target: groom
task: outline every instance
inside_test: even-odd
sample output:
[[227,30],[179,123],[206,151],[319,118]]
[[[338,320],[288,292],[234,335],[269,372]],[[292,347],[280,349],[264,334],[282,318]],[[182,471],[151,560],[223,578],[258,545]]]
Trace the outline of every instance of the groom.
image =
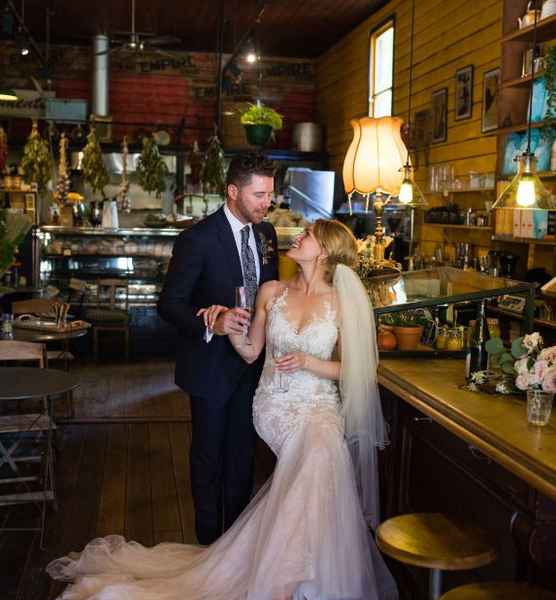
[[[243,317],[234,310],[236,286],[244,286],[252,298],[264,282],[278,278],[276,233],[272,225],[263,221],[270,206],[273,195],[274,165],[261,154],[246,154],[233,157],[227,173],[225,206],[178,237],[158,305],[160,316],[177,327],[180,337],[177,351],[175,380],[177,385],[191,395],[192,441],[190,456],[192,490],[195,509],[197,538],[200,544],[210,544],[229,528],[248,503],[252,488],[255,433],[252,421],[252,400],[261,373],[263,357],[251,365],[246,364],[229,342],[227,334],[243,332]],[[213,331],[206,331],[201,317],[196,316],[198,309],[214,304],[232,307],[218,318]]]

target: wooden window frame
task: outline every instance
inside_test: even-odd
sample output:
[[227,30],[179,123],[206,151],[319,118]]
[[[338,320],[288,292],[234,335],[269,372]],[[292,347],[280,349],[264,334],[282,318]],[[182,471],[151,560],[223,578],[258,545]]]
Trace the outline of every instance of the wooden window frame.
[[[368,115],[374,118],[374,105],[375,101],[374,86],[374,63],[376,38],[390,28],[393,28],[393,50],[392,73],[392,87],[390,88],[392,101],[391,114],[393,114],[394,100],[394,84],[395,62],[396,55],[395,51],[396,45],[396,20],[395,15],[391,15],[384,20],[369,32],[368,57],[368,96],[367,100],[368,108]],[[382,93],[387,90],[383,90]]]

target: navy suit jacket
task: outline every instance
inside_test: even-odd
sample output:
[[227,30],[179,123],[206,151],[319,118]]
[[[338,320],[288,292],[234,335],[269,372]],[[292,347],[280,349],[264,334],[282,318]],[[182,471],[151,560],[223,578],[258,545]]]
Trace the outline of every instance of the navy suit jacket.
[[[199,309],[215,304],[233,307],[235,303],[235,287],[244,285],[240,258],[232,230],[223,210],[220,209],[178,236],[174,246],[172,257],[158,304],[158,311],[162,318],[177,327],[179,334],[176,362],[175,382],[179,387],[193,395],[209,398],[215,396],[229,396],[236,388],[241,378],[246,376],[259,379],[263,357],[251,365],[247,364],[234,349],[227,336],[214,336],[208,344],[204,339],[205,328],[202,318],[195,315]],[[253,226],[259,255],[260,273],[260,284],[278,278],[278,261],[276,232],[270,223],[263,222]]]

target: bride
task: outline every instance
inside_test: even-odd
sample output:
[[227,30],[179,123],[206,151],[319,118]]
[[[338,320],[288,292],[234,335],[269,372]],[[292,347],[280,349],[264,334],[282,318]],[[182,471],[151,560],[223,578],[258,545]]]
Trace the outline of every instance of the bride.
[[[49,564],[46,571],[54,578],[73,582],[60,597],[67,600],[396,600],[396,586],[370,536],[367,521],[375,528],[379,520],[376,450],[387,442],[376,379],[377,357],[373,311],[362,283],[351,268],[357,262],[356,241],[350,230],[338,221],[319,220],[299,237],[286,254],[299,265],[298,275],[285,282],[268,282],[260,288],[248,336],[230,336],[230,341],[245,361],[254,361],[266,345],[266,360],[252,409],[256,430],[278,457],[275,472],[234,524],[219,540],[207,547],[165,543],[149,548],[115,535],[91,541],[79,555],[61,558]],[[200,312],[209,328],[225,307],[213,306]]]

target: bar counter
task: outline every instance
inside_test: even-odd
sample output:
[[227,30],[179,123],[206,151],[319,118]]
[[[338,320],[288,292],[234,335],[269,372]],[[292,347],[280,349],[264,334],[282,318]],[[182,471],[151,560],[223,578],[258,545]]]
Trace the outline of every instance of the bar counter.
[[[498,553],[497,561],[474,574],[482,580],[511,580],[517,577],[543,583],[556,591],[556,416],[554,412],[548,425],[541,428],[528,425],[525,399],[517,396],[495,395],[464,390],[464,361],[460,359],[433,359],[382,358],[378,370],[384,414],[390,425],[391,444],[381,455],[381,501],[383,518],[413,512],[445,512],[484,529],[490,534]],[[469,574],[451,572],[446,574],[447,589],[469,582]]]
[[556,417],[553,411],[550,422],[544,429],[527,424],[525,399],[506,395],[494,395],[464,390],[460,386],[464,384],[464,362],[460,360],[439,359],[435,360],[387,359],[379,363],[379,383],[422,413],[447,429],[556,502]]

